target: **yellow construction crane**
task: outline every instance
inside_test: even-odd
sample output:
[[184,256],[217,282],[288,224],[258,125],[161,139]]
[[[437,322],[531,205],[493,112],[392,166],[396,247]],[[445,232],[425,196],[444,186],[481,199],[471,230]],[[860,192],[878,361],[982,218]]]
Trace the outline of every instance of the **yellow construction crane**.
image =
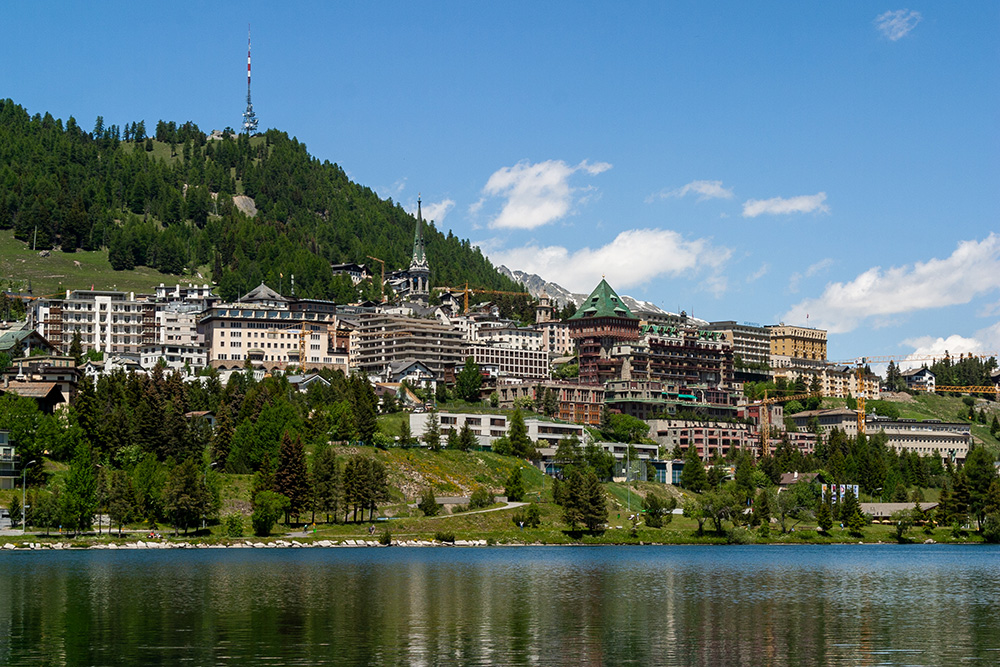
[[482,289],[476,288],[470,289],[467,282],[464,288],[440,287],[433,288],[436,290],[455,292],[464,292],[464,313],[469,313],[469,294],[493,294],[531,297],[530,293],[526,292],[517,292]]
[[381,259],[377,258],[373,256],[366,256],[371,260],[379,262],[381,266],[380,295],[380,301],[384,302],[385,298],[384,292],[385,270],[385,262]]
[[817,397],[822,398],[821,392],[811,392],[779,397],[768,397],[765,391],[764,398],[750,403],[750,405],[757,405],[761,406],[761,416],[760,414],[762,456],[766,455],[770,453],[770,413],[769,406],[776,403],[780,403]]
[[[841,362],[833,362],[849,365],[855,365],[858,378],[857,419],[857,429],[859,434],[865,434],[865,426],[867,381],[864,370],[867,365],[893,362],[934,361],[941,359],[939,356],[927,355],[916,356],[912,355],[884,355],[882,356],[860,357],[852,360]],[[961,355],[960,358],[970,357],[987,358],[996,356],[996,352],[989,352],[980,354]],[[935,391],[959,391],[962,389],[952,387],[948,389],[935,388]],[[977,393],[991,393],[988,387],[987,391]],[[996,393],[995,389],[991,392]]]

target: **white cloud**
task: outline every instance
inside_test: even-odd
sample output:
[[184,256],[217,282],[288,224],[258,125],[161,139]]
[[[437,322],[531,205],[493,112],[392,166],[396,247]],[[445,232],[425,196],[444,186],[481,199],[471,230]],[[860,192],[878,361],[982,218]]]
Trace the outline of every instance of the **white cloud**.
[[718,294],[726,289],[725,281],[719,272],[732,253],[729,249],[712,245],[708,239],[686,240],[676,231],[655,229],[636,229],[622,232],[608,244],[597,249],[585,248],[572,252],[561,246],[540,247],[534,244],[512,249],[484,250],[494,263],[542,276],[575,292],[588,292],[594,288],[603,274],[615,289],[629,289],[660,276],[688,276],[703,270],[711,273],[705,280],[711,292]]
[[433,221],[439,224],[445,219],[448,212],[455,206],[455,202],[451,199],[446,199],[442,201],[434,203],[429,202],[422,205],[423,217],[426,220]]
[[826,258],[809,266],[804,273],[794,273],[790,276],[789,283],[789,291],[793,293],[797,292],[799,288],[799,284],[803,278],[808,278],[813,277],[819,273],[823,272],[833,264],[832,258]]
[[658,199],[663,199],[675,197],[680,198],[692,193],[699,195],[697,201],[703,201],[716,198],[729,199],[733,197],[733,190],[730,188],[724,188],[721,181],[695,180],[677,189],[669,190],[665,189],[653,194],[646,198],[646,203],[651,203]]
[[521,229],[533,229],[563,218],[571,211],[576,190],[569,185],[570,177],[580,171],[592,175],[597,175],[611,168],[610,164],[602,162],[590,164],[586,160],[573,167],[558,159],[533,164],[524,160],[511,167],[503,167],[491,175],[483,189],[483,198],[469,208],[471,214],[478,213],[488,197],[501,197],[506,199],[500,212],[488,225],[492,228]]
[[760,279],[770,271],[770,265],[766,262],[761,265],[761,267],[747,278],[747,282],[754,282]]
[[922,19],[920,12],[906,9],[901,10],[887,11],[875,18],[874,24],[881,33],[890,40],[895,42],[902,38],[912,31]]
[[787,198],[777,197],[765,200],[757,200],[753,199],[746,201],[743,205],[743,216],[752,218],[764,214],[783,214],[819,212],[829,213],[830,209],[824,202],[827,196],[825,192],[821,192],[814,195],[804,195]]
[[962,241],[949,257],[916,263],[912,266],[894,267],[884,271],[879,267],[870,268],[848,283],[829,283],[820,297],[804,300],[790,309],[782,319],[787,322],[802,324],[810,313],[809,325],[827,329],[832,333],[844,333],[852,330],[867,318],[880,318],[927,309],[967,303],[978,295],[1000,289],[1000,235],[992,234],[981,241]]

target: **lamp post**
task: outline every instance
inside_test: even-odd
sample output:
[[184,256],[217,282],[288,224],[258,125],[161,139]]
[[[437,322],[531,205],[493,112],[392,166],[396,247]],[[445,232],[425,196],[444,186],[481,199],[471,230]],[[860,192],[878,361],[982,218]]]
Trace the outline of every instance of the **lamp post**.
[[26,523],[26,472],[28,467],[36,462],[36,460],[32,460],[22,466],[22,537],[25,533]]

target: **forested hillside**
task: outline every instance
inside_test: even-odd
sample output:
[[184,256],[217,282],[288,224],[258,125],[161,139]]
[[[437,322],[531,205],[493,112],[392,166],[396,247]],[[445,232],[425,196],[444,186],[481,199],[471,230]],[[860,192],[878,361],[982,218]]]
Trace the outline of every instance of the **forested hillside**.
[[[39,250],[58,248],[64,253],[108,247],[111,267],[120,271],[143,265],[171,274],[207,270],[218,283],[222,298],[234,298],[262,281],[277,286],[294,273],[297,296],[348,301],[356,295],[348,279],[331,277],[330,263],[367,262],[370,255],[384,259],[387,270],[404,268],[409,264],[415,219],[396,202],[381,199],[373,190],[351,181],[338,165],[309,156],[305,144],[275,129],[253,138],[228,134],[213,140],[194,123],[158,122],[150,137],[143,121],[119,126],[97,119],[91,131],[84,130],[72,116],[64,122],[46,113],[33,115],[9,99],[0,101],[0,229],[14,229],[15,238]],[[522,291],[514,282],[500,275],[476,247],[429,224],[425,231],[433,285],[465,284],[491,289]],[[252,197],[258,213],[251,218],[233,204],[233,194]]]

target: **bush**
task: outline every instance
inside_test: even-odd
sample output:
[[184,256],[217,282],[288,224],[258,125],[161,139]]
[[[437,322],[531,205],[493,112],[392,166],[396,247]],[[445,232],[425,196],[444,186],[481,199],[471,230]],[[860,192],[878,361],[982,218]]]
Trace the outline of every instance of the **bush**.
[[418,508],[423,512],[424,516],[428,516],[431,517],[436,516],[440,513],[442,506],[437,503],[432,489],[429,486],[422,495]]
[[455,537],[454,533],[448,532],[436,532],[434,538],[437,541],[445,543],[455,543]]
[[244,524],[242,515],[238,514],[229,514],[223,518],[223,526],[224,534],[228,537],[235,538],[244,537]]
[[1000,543],[1000,513],[992,513],[986,516],[983,526],[983,537],[986,542],[991,543]]
[[472,509],[480,509],[488,507],[496,502],[493,494],[488,491],[483,487],[477,487],[473,492],[470,499],[469,508]]
[[263,537],[269,535],[272,527],[279,519],[290,503],[288,497],[271,491],[259,491],[254,498],[254,509],[251,520],[255,535]]
[[727,544],[738,544],[742,545],[754,543],[754,538],[751,532],[742,527],[735,526],[727,532]]
[[392,538],[391,533],[389,529],[385,529],[381,534],[379,539],[379,543],[385,546],[390,546],[392,543]]

